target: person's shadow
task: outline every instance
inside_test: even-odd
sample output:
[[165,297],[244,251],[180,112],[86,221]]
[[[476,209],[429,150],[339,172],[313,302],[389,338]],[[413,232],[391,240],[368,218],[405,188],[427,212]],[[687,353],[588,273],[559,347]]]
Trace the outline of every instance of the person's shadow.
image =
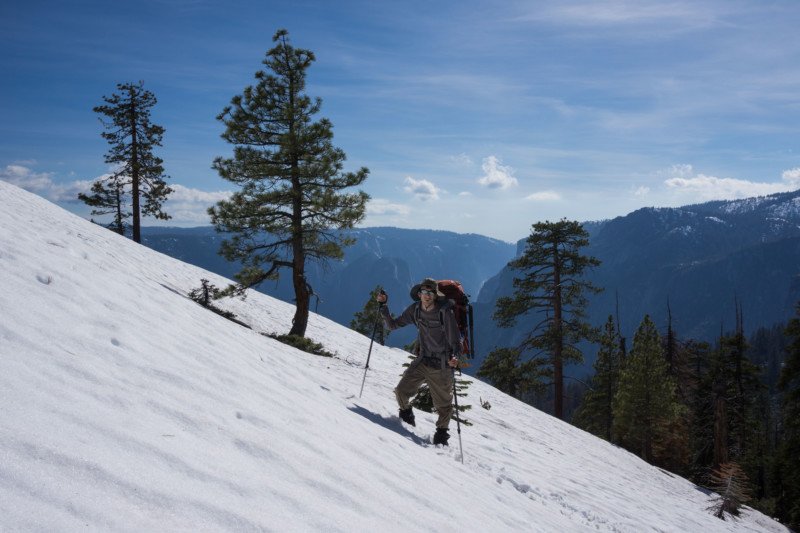
[[358,405],[348,406],[349,410],[361,416],[374,423],[392,431],[406,438],[419,445],[424,446],[430,445],[429,441],[420,437],[408,429],[403,425],[398,417],[384,417]]

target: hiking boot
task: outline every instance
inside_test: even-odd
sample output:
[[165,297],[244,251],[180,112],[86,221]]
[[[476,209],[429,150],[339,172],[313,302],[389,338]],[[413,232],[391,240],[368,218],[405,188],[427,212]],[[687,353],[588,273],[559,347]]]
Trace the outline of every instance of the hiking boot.
[[411,407],[405,409],[399,409],[399,416],[403,421],[412,426],[415,426],[415,417]]
[[433,444],[436,445],[440,444],[446,446],[448,445],[449,433],[447,428],[437,428],[433,440]]

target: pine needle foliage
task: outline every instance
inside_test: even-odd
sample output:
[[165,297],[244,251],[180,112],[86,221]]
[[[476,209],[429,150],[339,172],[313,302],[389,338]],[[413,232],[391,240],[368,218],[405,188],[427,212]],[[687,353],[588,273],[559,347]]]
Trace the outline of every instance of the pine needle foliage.
[[236,276],[237,285],[229,288],[229,294],[243,295],[247,289],[278,276],[280,270],[288,269],[291,273],[295,296],[296,309],[290,334],[303,337],[307,328],[310,296],[313,291],[305,276],[306,261],[311,260],[322,262],[343,257],[343,248],[355,242],[338,230],[351,228],[363,219],[368,195],[362,191],[343,192],[364,183],[368,174],[366,167],[354,172],[343,172],[344,152],[332,145],[333,127],[328,118],[314,119],[321,109],[321,101],[305,94],[307,70],[315,60],[313,52],[291,46],[287,30],[279,30],[273,37],[274,47],[267,52],[263,63],[266,69],[255,73],[256,83],[234,97],[217,118],[227,127],[221,137],[233,145],[233,157],[217,157],[212,164],[221,177],[239,187],[228,200],[221,201],[208,210],[216,230],[232,235],[221,246],[221,254],[230,261],[241,261],[243,268]]
[[132,216],[132,212],[128,210],[127,202],[124,190],[125,182],[122,176],[115,174],[107,180],[97,181],[92,184],[91,194],[79,193],[77,198],[93,208],[91,212],[93,216],[113,215],[111,220],[106,227],[123,236],[129,225],[126,221]]
[[153,93],[143,88],[143,82],[118,84],[116,93],[109,97],[103,97],[105,104],[92,109],[101,115],[105,131],[101,134],[111,147],[105,157],[105,162],[113,166],[115,171],[93,183],[91,194],[79,193],[79,199],[94,208],[92,215],[113,214],[113,220],[109,227],[120,234],[124,233],[125,220],[132,217],[132,237],[135,242],[141,243],[141,216],[150,216],[163,221],[171,218],[162,208],[164,202],[172,191],[165,181],[168,177],[164,174],[163,161],[153,153],[154,147],[161,146],[164,128],[151,122],[150,113],[158,101]]
[[326,357],[334,357],[334,354],[325,349],[324,345],[308,338],[290,334],[267,334],[266,336],[310,354]]
[[618,389],[622,362],[622,356],[618,332],[613,317],[609,315],[600,340],[600,347],[594,365],[595,373],[591,381],[591,387],[585,394],[581,405],[574,417],[574,423],[578,426],[613,443],[613,401]]
[[226,311],[216,306],[213,301],[218,299],[222,296],[222,292],[219,288],[212,284],[206,279],[201,279],[201,287],[193,289],[189,294],[189,298],[206,308],[228,319],[235,319],[236,315],[230,311]]
[[379,304],[376,299],[378,295],[383,289],[381,286],[377,286],[374,290],[370,292],[369,298],[361,311],[356,312],[348,327],[353,330],[370,337],[375,334],[374,340],[383,346],[391,331],[386,326],[379,312]]
[[677,400],[674,382],[668,374],[668,366],[663,354],[660,337],[656,328],[650,317],[646,315],[635,334],[632,348],[621,372],[618,389],[613,402],[613,430],[624,447],[639,454],[646,461],[655,463],[654,444],[664,441],[683,413],[683,407]]
[[710,488],[716,492],[717,496],[713,499],[713,503],[708,509],[718,518],[725,520],[726,515],[735,517],[739,516],[742,505],[750,500],[747,476],[736,462],[729,462],[721,465],[713,471],[710,477]]
[[540,359],[521,360],[522,355],[520,350],[512,348],[497,348],[488,354],[477,373],[478,376],[488,379],[495,387],[513,397],[522,400],[532,393],[542,393],[546,387],[545,382],[552,374],[551,369],[547,368],[546,363]]
[[796,315],[788,323],[785,332],[790,341],[787,350],[787,355],[779,379],[778,386],[781,393],[781,414],[783,438],[778,454],[778,467],[784,488],[778,499],[777,506],[779,513],[793,530],[800,530],[800,459],[800,400],[800,303],[796,308]]
[[534,224],[522,255],[509,263],[510,267],[522,273],[522,277],[515,277],[513,283],[515,291],[512,297],[500,297],[496,303],[494,318],[501,327],[511,327],[520,319],[530,320],[530,331],[519,347],[533,359],[544,359],[551,365],[554,388],[554,416],[563,419],[564,383],[563,369],[565,364],[582,362],[582,355],[576,344],[582,340],[593,340],[598,332],[585,321],[586,293],[597,293],[602,291],[583,278],[587,270],[600,264],[599,259],[581,254],[579,250],[589,244],[588,234],[579,222],[563,219],[558,222],[547,221]]

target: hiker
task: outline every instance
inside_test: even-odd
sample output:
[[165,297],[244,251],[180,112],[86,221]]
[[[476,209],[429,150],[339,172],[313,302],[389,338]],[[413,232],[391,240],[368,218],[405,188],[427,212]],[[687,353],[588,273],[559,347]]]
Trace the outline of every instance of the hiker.
[[[439,289],[436,280],[427,278],[411,289],[410,295],[415,302],[406,308],[400,316],[395,319],[390,314],[386,305],[380,306],[384,322],[389,330],[394,330],[409,324],[415,324],[418,329],[416,357],[406,370],[395,389],[395,393],[399,406],[399,416],[405,422],[414,426],[415,420],[410,401],[424,381],[429,386],[434,406],[438,414],[433,443],[447,445],[449,437],[448,428],[453,412],[452,404],[454,370],[458,365],[458,358],[461,352],[461,342],[453,309],[451,303]],[[389,297],[383,292],[377,296],[377,302],[386,303]]]

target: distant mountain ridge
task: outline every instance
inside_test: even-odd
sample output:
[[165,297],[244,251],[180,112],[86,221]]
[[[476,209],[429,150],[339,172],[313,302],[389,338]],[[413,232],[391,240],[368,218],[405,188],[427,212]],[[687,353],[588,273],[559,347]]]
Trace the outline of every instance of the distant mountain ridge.
[[[615,219],[586,225],[591,241],[583,252],[601,259],[602,264],[587,277],[596,285],[605,289],[604,293],[590,298],[589,321],[596,325],[604,323],[608,315],[616,313],[618,299],[623,334],[630,338],[645,314],[650,314],[662,331],[666,329],[668,304],[671,309],[674,328],[681,337],[713,341],[721,331],[733,329],[736,300],[742,305],[746,332],[789,319],[800,296],[800,190],[762,197],[730,201],[716,201],[676,208],[644,208]],[[476,304],[476,324],[480,324],[478,346],[483,354],[495,346],[515,345],[522,337],[525,326],[504,330],[496,328],[490,319],[497,297],[511,293],[514,273],[507,268],[485,284]]]
[[[789,319],[800,294],[800,191],[732,201],[716,201],[675,208],[644,208],[610,220],[583,223],[591,242],[584,252],[602,260],[602,265],[590,274],[591,281],[606,291],[590,299],[589,321],[598,326],[617,311],[617,298],[623,334],[630,338],[646,313],[664,330],[666,326],[668,304],[672,312],[674,328],[681,337],[713,341],[721,331],[733,328],[735,300],[742,305],[746,332]],[[408,288],[425,276],[460,279],[475,304],[476,342],[479,361],[495,346],[513,346],[521,340],[527,324],[506,330],[498,328],[491,318],[497,298],[511,293],[514,273],[505,265],[524,248],[524,240],[514,244],[474,234],[460,234],[444,231],[375,227],[348,231],[357,242],[345,250],[344,260],[330,263],[327,269],[310,262],[306,272],[317,297],[312,298],[311,309],[346,326],[362,307],[371,289],[381,283],[390,295],[390,310],[397,315],[409,303]],[[143,243],[161,252],[231,278],[240,267],[221,258],[217,252],[224,237],[209,227],[191,228],[143,228]],[[266,283],[258,290],[291,303],[294,296],[288,275],[276,283]],[[414,328],[405,328],[391,335],[389,344],[400,347],[414,339]],[[592,364],[593,354],[587,353],[586,367]]]
[[[371,292],[380,283],[390,296],[390,310],[397,315],[411,302],[408,292],[409,288],[427,276],[439,279],[458,279],[472,296],[476,297],[484,282],[501,270],[515,254],[516,245],[476,234],[461,234],[445,231],[377,227],[348,230],[345,234],[356,239],[354,246],[346,247],[343,261],[332,261],[325,267],[311,261],[307,265],[307,278],[315,293],[311,301],[311,310],[347,326],[356,312],[362,310]],[[143,244],[162,253],[230,278],[241,269],[239,264],[228,262],[217,254],[224,237],[209,226],[193,228],[143,228]],[[258,287],[259,291],[289,302],[293,302],[294,294],[290,276],[286,270],[278,282],[267,282]],[[417,335],[412,326],[393,333],[388,340],[391,346],[402,346],[411,342]]]

